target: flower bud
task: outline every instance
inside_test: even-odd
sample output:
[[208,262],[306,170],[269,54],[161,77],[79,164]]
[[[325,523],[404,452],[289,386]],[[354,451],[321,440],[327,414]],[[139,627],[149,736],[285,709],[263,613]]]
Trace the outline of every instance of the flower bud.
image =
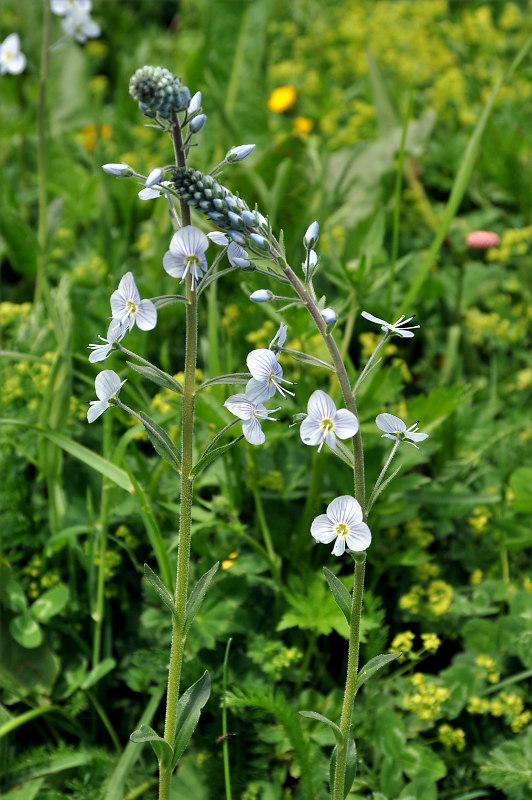
[[160,183],[163,177],[164,173],[161,168],[154,168],[149,174],[146,180],[145,185],[147,188],[151,188],[156,184]]
[[252,152],[255,147],[255,144],[249,144],[245,145],[242,145],[231,148],[226,155],[225,160],[229,163],[233,163],[242,160],[248,156]]
[[245,238],[240,232],[233,229],[229,229],[227,234],[232,241],[240,245],[245,245]]
[[319,231],[319,226],[317,221],[314,221],[308,228],[304,237],[304,244],[306,249],[310,249],[314,247],[318,239]]
[[310,250],[308,256],[308,264],[310,268],[311,268],[315,267],[318,261],[318,257],[317,253],[313,250]]
[[247,226],[252,227],[257,226],[257,220],[255,216],[255,213],[248,210],[244,210],[241,215],[242,219]]
[[335,311],[331,308],[326,308],[321,311],[321,315],[323,319],[328,327],[334,325],[337,320],[337,316]]
[[202,93],[199,91],[194,94],[194,95],[190,101],[187,110],[190,115],[201,108]]
[[270,290],[261,289],[257,290],[251,294],[249,299],[254,302],[259,303],[267,302],[272,300],[274,296]]
[[468,234],[466,238],[466,244],[473,249],[488,249],[492,247],[497,247],[500,243],[500,237],[495,232],[480,230],[476,230]]
[[129,165],[122,163],[109,163],[101,166],[106,173],[113,175],[117,177],[125,177],[123,178],[131,177],[134,173],[132,169]]
[[250,236],[251,241],[260,249],[264,250],[268,249],[268,244],[265,238],[259,235],[260,234],[251,233]]
[[189,126],[189,130],[193,133],[197,133],[204,125],[207,119],[206,114],[200,114],[191,119]]

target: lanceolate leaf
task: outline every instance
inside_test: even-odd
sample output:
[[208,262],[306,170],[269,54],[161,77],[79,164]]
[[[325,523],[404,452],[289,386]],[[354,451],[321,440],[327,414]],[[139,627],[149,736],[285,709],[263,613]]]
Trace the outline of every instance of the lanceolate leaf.
[[186,606],[186,616],[184,634],[186,637],[194,618],[200,608],[208,588],[219,566],[218,561],[210,570],[201,577],[192,592]]
[[157,593],[163,604],[171,613],[173,616],[175,613],[175,604],[172,595],[156,573],[146,564],[144,564],[144,573],[146,578]]
[[343,736],[341,731],[338,725],[326,717],[322,715],[317,712],[311,711],[299,711],[298,713],[302,716],[320,721],[326,724],[333,729],[336,739],[338,745],[341,745],[343,741]]
[[145,428],[147,434],[154,448],[159,455],[172,466],[175,471],[179,473],[181,468],[180,461],[180,455],[178,450],[164,430],[148,416],[144,413],[140,412],[139,416]]
[[116,666],[116,661],[112,658],[106,658],[93,668],[81,685],[81,688],[87,690],[97,683]]
[[211,463],[217,458],[228,450],[244,438],[243,434],[227,444],[215,449],[211,450],[202,457],[193,468],[191,472],[192,477],[196,477],[200,473]]
[[183,388],[181,384],[171,376],[153,365],[136,364],[130,361],[126,361],[127,365],[135,371],[160,386],[181,395],[183,394]]
[[206,381],[199,386],[197,390],[198,391],[213,385],[224,384],[230,385],[235,384],[246,384],[252,377],[250,373],[234,373],[232,374],[226,374],[215,377]]
[[177,732],[174,744],[174,753],[172,761],[172,768],[176,765],[185,750],[198,723],[201,712],[209,697],[210,693],[210,674],[206,671],[201,678],[182,695],[178,702],[177,725],[176,724]]
[[148,725],[140,725],[142,726],[130,735],[131,741],[139,743],[149,742],[153,749],[159,762],[164,769],[168,768],[172,762],[173,750],[171,746],[165,739],[161,737]]
[[[348,795],[356,775],[357,765],[357,756],[356,745],[352,733],[352,727],[350,726],[348,734],[347,749],[346,767],[344,783],[344,800]],[[331,796],[335,796],[334,789],[334,781],[336,766],[338,746],[335,746],[331,757],[329,770],[330,774]]]
[[331,571],[324,567],[323,571],[328,582],[332,593],[337,604],[344,615],[349,626],[350,625],[351,617],[351,609],[352,599],[350,594],[343,584]]
[[356,692],[365,683],[377,672],[387,664],[401,656],[401,652],[394,653],[382,654],[373,658],[362,667],[358,674],[356,684]]

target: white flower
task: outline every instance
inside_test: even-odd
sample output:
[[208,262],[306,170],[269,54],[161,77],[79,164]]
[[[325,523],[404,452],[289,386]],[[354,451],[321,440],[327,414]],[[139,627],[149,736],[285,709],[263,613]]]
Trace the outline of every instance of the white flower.
[[226,155],[225,160],[229,163],[231,163],[242,160],[248,156],[252,152],[255,147],[255,144],[248,144],[244,145],[236,146],[230,149]]
[[[138,192],[138,196],[142,201],[153,199],[159,197],[163,194],[168,196],[166,192],[162,189],[158,189],[154,187],[146,187]],[[161,181],[159,185],[162,187],[166,187],[172,184],[170,181]]]
[[51,0],[51,10],[55,15],[64,16],[76,12],[89,13],[92,5],[91,0]]
[[242,268],[249,267],[250,261],[246,250],[238,244],[230,241],[227,252],[227,256],[231,265]]
[[74,38],[81,43],[85,43],[88,38],[95,38],[101,35],[101,27],[90,17],[89,13],[78,8],[68,13],[61,21],[61,26],[65,35]]
[[415,335],[411,331],[421,326],[417,325],[406,328],[404,326],[413,319],[415,315],[413,315],[405,319],[405,315],[403,315],[393,324],[387,322],[363,310],[361,314],[364,318],[381,325],[382,331],[391,335],[396,334],[404,338],[410,338]]
[[95,389],[98,401],[90,401],[90,406],[87,412],[87,419],[90,424],[104,413],[109,408],[117,403],[110,400],[116,400],[119,390],[126,381],[120,381],[118,374],[111,370],[104,370],[97,375],[95,381]]
[[118,289],[114,291],[110,298],[112,314],[113,319],[121,323],[127,321],[129,329],[131,331],[136,322],[139,328],[146,331],[154,328],[157,321],[157,313],[156,308],[152,301],[147,299],[141,301],[132,273],[129,272],[124,275],[120,281]]
[[336,539],[332,552],[335,556],[340,556],[345,552],[346,546],[350,551],[361,552],[367,549],[371,542],[371,533],[369,527],[363,520],[363,512],[357,500],[353,496],[344,495],[334,499],[327,508],[327,512],[315,518],[311,526],[311,534],[317,542],[328,544]]
[[314,247],[318,239],[319,231],[319,226],[317,221],[314,221],[308,228],[305,234],[304,239],[304,244],[306,249],[310,249]]
[[323,309],[320,313],[327,326],[331,326],[335,324],[337,320],[337,316],[335,310],[328,307]]
[[355,415],[346,409],[337,410],[333,401],[323,390],[315,390],[309,398],[307,409],[308,414],[301,425],[300,434],[302,441],[310,446],[318,445],[318,453],[321,449],[325,441],[329,448],[334,450],[336,446],[336,435],[341,439],[352,437],[359,430],[359,424]]
[[279,328],[277,332],[272,340],[269,345],[269,349],[274,352],[278,352],[284,345],[286,341],[287,337],[287,333],[288,327],[285,323],[281,323]]
[[401,442],[405,441],[412,444],[417,448],[414,442],[419,442],[428,438],[429,434],[417,432],[418,422],[407,428],[405,423],[400,418],[388,413],[381,413],[376,418],[376,423],[379,428],[385,432],[381,438],[387,438]]
[[249,299],[256,303],[262,303],[266,302],[271,301],[274,296],[270,290],[260,289],[255,291],[250,295]]
[[110,163],[102,165],[102,169],[107,173],[113,175],[117,177],[131,177],[133,174],[133,170],[129,165],[122,163]]
[[279,408],[267,410],[263,404],[259,402],[254,402],[245,394],[237,394],[228,398],[224,404],[230,412],[240,419],[244,420],[242,427],[243,433],[248,442],[253,445],[259,445],[264,443],[265,439],[259,420],[274,420],[269,414],[279,410]]
[[147,177],[145,183],[146,188],[150,188],[157,184],[161,183],[161,180],[165,172],[160,168],[153,168]]
[[121,323],[113,319],[110,324],[107,333],[106,338],[99,336],[100,340],[105,344],[88,344],[92,351],[89,357],[89,361],[93,363],[105,360],[113,348],[114,344],[122,340],[129,327],[129,323],[127,320]]
[[216,244],[221,246],[225,246],[229,245],[229,240],[223,232],[218,231],[214,231],[207,234],[208,239]]
[[166,272],[174,277],[180,278],[182,282],[190,272],[192,278],[192,290],[207,268],[207,260],[204,254],[209,245],[209,239],[201,230],[191,225],[179,229],[173,236],[168,250],[163,257],[163,266]]
[[284,397],[288,394],[292,395],[294,393],[282,387],[280,383],[294,384],[283,378],[283,371],[276,355],[269,349],[262,348],[253,351],[248,354],[246,362],[252,377],[246,386],[246,394],[252,402],[260,403],[272,397],[277,390]]
[[0,46],[0,74],[20,74],[24,69],[26,65],[26,57],[20,50],[20,39],[17,33],[12,33],[6,37],[4,41]]

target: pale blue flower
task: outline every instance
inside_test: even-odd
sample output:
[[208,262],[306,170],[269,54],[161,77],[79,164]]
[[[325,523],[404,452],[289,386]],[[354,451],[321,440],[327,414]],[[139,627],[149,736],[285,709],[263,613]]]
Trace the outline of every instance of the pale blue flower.
[[129,324],[128,319],[121,323],[113,319],[110,324],[105,338],[98,336],[103,344],[88,344],[92,351],[89,356],[89,361],[93,363],[105,360],[110,353],[116,343],[122,340],[129,328]]
[[242,247],[234,242],[231,242],[228,247],[227,256],[231,265],[244,269],[250,266],[250,260],[247,251]]
[[76,12],[89,13],[92,6],[91,0],[51,0],[50,5],[52,13],[60,16],[64,16]]
[[418,325],[412,326],[408,328],[403,327],[415,317],[415,314],[406,319],[404,314],[393,324],[387,322],[377,317],[366,311],[362,311],[361,314],[365,319],[381,325],[381,330],[390,335],[396,334],[404,338],[410,338],[415,335],[411,331],[421,326]]
[[188,104],[187,111],[189,115],[197,111],[201,108],[201,104],[202,96],[201,91],[197,91],[193,96]]
[[113,175],[117,177],[125,177],[123,178],[131,177],[134,173],[133,169],[128,165],[124,163],[110,163],[102,165],[102,169],[107,173]]
[[242,160],[248,156],[252,152],[255,147],[255,144],[249,144],[245,145],[242,145],[231,148],[226,155],[225,160],[229,163],[231,163]]
[[253,445],[259,445],[264,443],[265,439],[265,435],[261,427],[260,420],[274,420],[269,414],[279,410],[279,408],[267,410],[261,402],[252,401],[247,394],[237,394],[228,398],[224,404],[232,414],[243,420],[242,430],[245,437],[248,442]]
[[189,124],[189,128],[192,133],[196,133],[203,128],[207,120],[207,116],[204,114],[200,114],[191,119]]
[[253,351],[248,354],[246,362],[252,377],[246,386],[246,395],[252,402],[259,403],[269,399],[278,391],[284,397],[288,394],[293,395],[294,393],[281,386],[282,383],[294,384],[283,378],[283,370],[278,361],[278,356],[269,349],[261,348]]
[[146,179],[145,184],[146,188],[150,188],[157,184],[161,183],[162,177],[163,179],[164,171],[160,168],[154,168],[149,174]]
[[207,234],[208,239],[209,239],[216,244],[221,246],[225,246],[229,245],[229,240],[223,232],[219,231],[215,231]]
[[285,323],[281,322],[280,326],[277,332],[272,340],[269,345],[269,349],[274,352],[278,352],[284,345],[286,341],[287,337],[287,333],[288,327]]
[[325,442],[329,448],[334,450],[336,446],[336,437],[343,439],[349,438],[355,435],[360,427],[355,415],[346,409],[337,410],[333,401],[323,390],[315,390],[309,398],[307,409],[307,415],[301,425],[300,434],[302,441],[306,444],[311,446],[318,445],[318,453]]
[[317,221],[314,221],[308,228],[303,239],[306,250],[313,248],[317,242],[319,233],[319,226]]
[[205,253],[209,245],[209,239],[201,230],[191,225],[179,229],[172,237],[169,248],[163,258],[163,266],[166,272],[172,276],[184,280],[190,272],[192,279],[191,289],[194,289],[196,282],[200,280],[207,268],[207,261]]
[[316,517],[311,526],[311,534],[317,542],[328,544],[335,540],[332,552],[335,556],[342,556],[346,548],[354,552],[361,552],[366,550],[371,542],[371,533],[369,527],[363,520],[363,514],[361,506],[354,497],[347,495],[336,497],[328,506],[326,513]]
[[74,38],[80,43],[84,43],[90,38],[97,38],[101,33],[101,27],[90,17],[89,13],[78,9],[67,14],[61,21],[61,26],[65,35]]
[[0,74],[18,74],[22,73],[26,65],[26,56],[20,51],[20,39],[17,33],[9,34],[0,46]]
[[418,449],[415,443],[425,440],[430,435],[425,433],[417,432],[418,425],[418,421],[408,428],[404,422],[399,418],[389,413],[381,413],[376,418],[376,423],[379,428],[386,432],[380,437],[402,442],[408,442]]
[[98,401],[90,401],[90,406],[87,412],[87,419],[90,424],[100,416],[110,407],[117,404],[116,402],[118,393],[122,386],[127,380],[121,381],[117,373],[111,370],[104,370],[97,375],[95,381],[95,389]]
[[141,300],[132,272],[128,272],[122,278],[117,289],[111,296],[111,307],[113,319],[121,323],[127,321],[130,331],[136,323],[140,329],[146,331],[154,328],[157,321],[157,311],[155,306],[152,301],[147,299]]
[[325,308],[321,311],[321,315],[327,326],[331,326],[335,324],[337,320],[337,316],[335,311],[331,308]]
[[171,185],[171,181],[161,181],[159,185],[162,188],[147,187],[139,191],[138,194],[139,199],[144,201],[152,199],[159,197],[163,194],[167,196],[167,194],[162,187],[166,187]]

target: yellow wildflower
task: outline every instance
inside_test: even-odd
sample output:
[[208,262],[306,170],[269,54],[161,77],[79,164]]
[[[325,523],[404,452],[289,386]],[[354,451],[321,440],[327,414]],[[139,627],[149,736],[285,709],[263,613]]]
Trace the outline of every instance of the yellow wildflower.
[[477,696],[471,696],[468,701],[467,709],[468,713],[473,714],[483,714],[490,709],[490,703],[488,700],[481,698]]
[[438,731],[438,738],[445,748],[451,749],[454,746],[459,752],[465,749],[465,732],[460,728],[453,729],[449,724],[439,726]]
[[441,641],[438,636],[434,633],[425,633],[420,635],[423,643],[424,649],[429,652],[434,653],[438,650],[441,645]]
[[296,100],[296,90],[294,86],[290,85],[285,85],[276,88],[271,94],[267,104],[270,111],[277,113],[283,113],[292,107]]
[[404,656],[412,651],[415,634],[410,631],[405,631],[396,635],[392,641],[390,649],[390,652],[396,652],[401,651]]
[[407,595],[402,595],[399,600],[399,605],[401,609],[407,610],[413,613],[419,613],[420,605],[423,594],[423,590],[421,586],[415,584]]
[[530,721],[532,717],[531,711],[527,710],[520,714],[510,722],[510,726],[513,732],[518,732],[527,725]]
[[483,573],[481,569],[477,568],[471,573],[470,578],[470,583],[473,585],[477,585],[481,583],[483,577]]
[[302,116],[298,116],[294,119],[293,128],[293,132],[298,135],[305,136],[309,134],[313,127],[315,123],[310,119]]
[[238,552],[234,552],[230,553],[227,559],[223,560],[221,564],[221,569],[226,570],[233,566],[234,562],[238,556]]
[[447,612],[452,602],[453,594],[453,588],[448,584],[442,580],[436,580],[431,582],[427,590],[428,598],[428,603],[431,611],[436,615],[441,615]]

